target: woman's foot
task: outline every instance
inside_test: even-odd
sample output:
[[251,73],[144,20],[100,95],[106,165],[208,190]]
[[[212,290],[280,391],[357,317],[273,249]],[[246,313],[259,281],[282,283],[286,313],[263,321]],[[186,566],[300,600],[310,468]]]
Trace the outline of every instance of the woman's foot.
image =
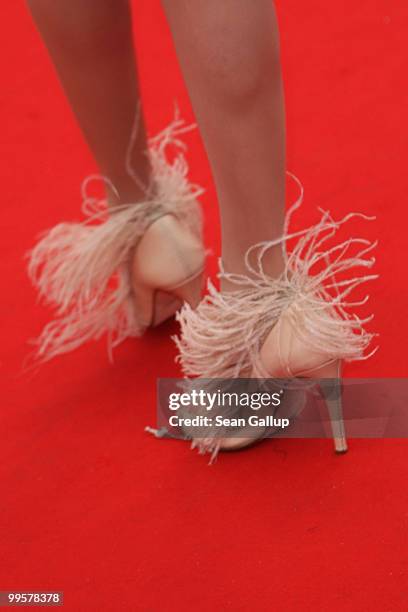
[[[325,241],[335,234],[342,224],[356,216],[367,218],[354,212],[336,223],[326,211],[318,224],[296,234],[297,242],[289,252],[286,245],[291,236],[287,235],[277,241],[256,246],[248,252],[246,260],[247,274],[229,274],[221,267],[219,278],[229,283],[229,291],[220,293],[210,282],[209,293],[194,312],[186,305],[178,315],[181,326],[180,338],[176,338],[182,370],[186,376],[205,379],[294,377],[301,376],[316,378],[325,366],[345,360],[351,361],[369,358],[372,353],[366,353],[374,335],[365,331],[364,326],[371,318],[360,318],[352,311],[354,307],[365,303],[367,298],[356,302],[349,302],[349,292],[362,283],[377,278],[374,274],[346,279],[344,275],[357,268],[370,268],[376,260],[367,256],[377,244],[354,238],[328,248]],[[265,254],[279,244],[282,249],[285,266],[280,276],[275,278],[269,276],[263,266]],[[228,431],[224,439],[203,436],[193,442],[202,452],[211,452],[213,459],[219,450],[234,448],[234,439],[227,440]],[[237,449],[253,443],[255,439],[244,437],[235,443]]]
[[[180,137],[187,129],[177,116],[175,121],[149,143],[149,158],[152,169],[152,182],[143,202],[121,205],[108,209],[106,203],[90,196],[87,191],[94,176],[85,181],[83,189],[83,209],[88,218],[82,223],[62,223],[49,231],[29,254],[29,274],[41,297],[56,309],[57,318],[46,326],[38,340],[38,358],[48,360],[57,355],[73,350],[89,340],[108,334],[109,349],[128,337],[141,335],[149,325],[158,323],[174,313],[185,299],[194,307],[199,300],[205,253],[202,241],[202,220],[198,197],[203,191],[188,181],[188,167],[183,153]],[[168,145],[175,147],[175,154],[169,162],[167,155]]]

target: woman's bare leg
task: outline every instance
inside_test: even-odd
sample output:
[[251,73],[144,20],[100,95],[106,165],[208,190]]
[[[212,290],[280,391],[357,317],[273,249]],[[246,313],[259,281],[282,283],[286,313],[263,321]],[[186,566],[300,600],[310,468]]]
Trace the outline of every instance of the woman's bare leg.
[[[128,0],[28,0],[28,5],[49,52],[76,117],[102,173],[112,181],[119,193],[119,202],[134,202],[143,197],[142,190],[129,176],[126,170],[126,154],[139,101],[139,90],[132,34],[131,12]],[[146,155],[146,138],[143,120],[141,119],[131,160],[131,164],[144,184],[149,183],[149,167]],[[111,203],[117,203],[117,198],[109,192]]]
[[[173,35],[178,55],[212,168],[219,198],[222,233],[222,257],[227,271],[244,272],[243,256],[248,247],[258,242],[281,236],[283,226],[285,193],[285,122],[284,99],[279,50],[279,37],[276,15],[272,0],[162,0]],[[278,274],[282,268],[281,252],[278,248],[270,253],[267,265],[271,274]]]

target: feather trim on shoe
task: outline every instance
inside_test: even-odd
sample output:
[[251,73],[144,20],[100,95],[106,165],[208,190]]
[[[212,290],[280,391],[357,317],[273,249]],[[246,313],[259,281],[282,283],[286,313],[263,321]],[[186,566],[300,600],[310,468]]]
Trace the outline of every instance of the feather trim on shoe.
[[[127,337],[142,335],[144,330],[133,303],[129,264],[135,247],[151,223],[163,215],[171,213],[201,239],[202,225],[201,210],[197,200],[204,190],[188,181],[188,166],[183,151],[186,145],[179,139],[182,134],[190,129],[176,114],[175,120],[162,132],[150,140],[148,153],[152,169],[152,186],[146,193],[146,202],[117,206],[108,211],[107,201],[89,196],[89,187],[94,180],[102,180],[109,183],[108,179],[98,176],[87,177],[82,186],[83,211],[87,218],[82,223],[61,223],[44,234],[41,240],[28,255],[29,261],[28,269],[30,278],[39,291],[40,298],[56,308],[57,319],[47,324],[37,342],[37,356],[44,361],[77,348],[88,340],[97,339],[107,332],[109,352]],[[169,160],[168,149],[171,145],[175,155]]]
[[[303,187],[296,177],[291,175],[300,187],[300,197],[286,215],[284,235],[276,240],[255,245],[247,251],[245,259],[248,274],[232,274],[225,271],[221,261],[219,278],[227,280],[237,289],[221,294],[209,280],[208,293],[195,311],[186,304],[177,315],[181,328],[180,336],[174,338],[179,350],[178,360],[186,377],[199,377],[203,379],[224,379],[252,377],[270,378],[261,363],[260,353],[265,340],[273,327],[284,315],[292,318],[294,332],[310,349],[327,355],[330,360],[339,359],[350,361],[367,359],[378,349],[367,351],[375,335],[366,331],[365,326],[373,317],[360,318],[349,310],[367,302],[369,296],[357,301],[350,301],[350,293],[360,285],[379,276],[372,274],[356,274],[355,269],[370,269],[376,260],[369,255],[378,243],[354,237],[330,247],[324,243],[333,238],[341,226],[354,218],[375,219],[359,213],[351,213],[336,222],[327,211],[323,211],[320,222],[303,231],[289,233],[289,225],[293,212],[299,208],[303,200]],[[278,245],[282,248],[285,267],[280,277],[272,278],[264,271],[263,260],[268,251]],[[192,448],[198,448],[200,454],[211,454],[210,463],[214,462],[222,445],[222,440],[204,432],[204,436],[193,440]],[[345,280],[336,280],[338,276],[351,271],[351,277]],[[288,246],[294,239],[296,244],[289,250]]]
[[[350,361],[366,359],[376,351],[367,352],[375,334],[366,331],[365,326],[373,317],[360,318],[349,310],[366,303],[368,296],[358,301],[349,301],[349,294],[361,284],[378,277],[372,274],[354,274],[346,280],[336,280],[337,276],[359,268],[370,269],[376,260],[368,256],[378,243],[353,237],[328,248],[325,243],[334,236],[342,225],[354,218],[374,219],[359,213],[351,213],[336,222],[327,211],[323,211],[320,222],[303,231],[289,233],[289,224],[292,214],[303,202],[303,187],[296,177],[292,176],[301,189],[300,197],[287,213],[284,236],[276,240],[255,245],[247,251],[245,261],[248,275],[226,273],[220,261],[220,277],[235,285],[237,290],[221,294],[209,280],[208,294],[194,312],[187,304],[177,315],[181,328],[180,338],[175,338],[179,351],[178,359],[185,375],[206,378],[225,378],[248,377],[254,372],[261,378],[268,378],[268,373],[263,370],[259,357],[261,348],[268,334],[284,313],[295,319],[294,331],[311,350],[320,351],[334,359]],[[282,246],[285,268],[280,277],[272,278],[264,271],[263,260],[269,249],[278,245]],[[295,246],[289,251],[287,244],[296,238]]]

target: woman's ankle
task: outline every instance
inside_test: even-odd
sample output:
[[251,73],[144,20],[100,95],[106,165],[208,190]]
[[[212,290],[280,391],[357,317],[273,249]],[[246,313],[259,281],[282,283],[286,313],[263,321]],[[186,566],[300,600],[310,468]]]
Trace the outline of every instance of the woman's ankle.
[[112,175],[113,174],[107,176],[108,181],[106,185],[106,194],[109,205],[111,207],[127,204],[135,204],[141,202],[146,201],[151,183],[151,175],[145,171],[142,173],[137,175],[137,180],[128,175],[124,176]]
[[[222,260],[223,264],[223,268],[227,276],[220,279],[220,288],[222,292],[236,291],[240,286],[228,279],[228,274],[236,274],[250,277],[254,274],[246,267],[246,255],[247,251],[232,252],[223,249]],[[284,270],[285,266],[282,248],[278,245],[269,249],[262,258],[262,268],[265,274],[273,279],[279,277]],[[259,249],[254,249],[249,255],[249,263],[254,270],[258,270],[257,257],[259,254]]]

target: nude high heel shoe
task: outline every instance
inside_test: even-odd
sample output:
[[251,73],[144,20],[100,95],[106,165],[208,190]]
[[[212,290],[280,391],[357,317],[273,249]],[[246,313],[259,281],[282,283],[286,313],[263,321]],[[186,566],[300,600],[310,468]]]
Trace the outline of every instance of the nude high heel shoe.
[[[114,186],[104,177],[92,176],[85,180],[82,188],[83,210],[87,219],[81,223],[62,223],[48,231],[29,254],[29,274],[42,299],[56,310],[56,319],[46,326],[37,341],[37,357],[44,361],[77,348],[85,342],[107,334],[109,351],[128,337],[140,336],[148,327],[157,325],[175,314],[185,300],[193,309],[200,301],[205,254],[202,239],[202,216],[198,198],[204,190],[188,181],[188,167],[183,151],[184,145],[179,137],[189,129],[177,115],[175,120],[155,138],[150,139],[148,153],[152,170],[152,183],[146,190],[145,201],[108,208],[107,201],[92,197],[89,193],[94,180],[105,180],[114,191]],[[170,145],[174,153],[170,159],[167,151]],[[130,175],[137,179],[132,170],[128,169]]]
[[170,317],[186,302],[193,308],[197,306],[201,298],[203,279],[204,253],[201,241],[180,223],[174,215],[164,215],[152,224],[140,240],[134,254],[132,265],[132,281],[135,306],[138,312],[141,326],[146,328],[150,326],[157,326]]
[[[280,378],[305,377],[316,380],[331,379],[320,386],[326,400],[331,419],[336,451],[343,454],[347,449],[341,406],[340,381],[340,367],[342,362],[368,359],[376,350],[368,351],[375,334],[366,331],[365,326],[373,317],[359,318],[354,309],[366,303],[368,298],[351,301],[350,294],[358,285],[377,278],[374,274],[358,274],[357,271],[372,267],[375,261],[369,254],[378,243],[354,237],[331,246],[327,246],[343,224],[355,218],[374,219],[358,213],[351,213],[336,222],[328,212],[323,212],[319,223],[299,232],[289,233],[289,225],[292,214],[303,202],[303,187],[292,174],[301,191],[299,199],[287,213],[283,238],[251,247],[246,255],[247,275],[227,273],[220,262],[220,276],[237,289],[223,295],[209,282],[209,292],[195,311],[185,305],[177,317],[181,325],[181,334],[175,340],[179,350],[179,360],[186,377],[199,377],[203,379],[248,378]],[[231,438],[211,437],[211,432],[192,443],[202,453],[210,453],[213,461],[219,450],[245,447],[254,443],[254,439],[244,438],[235,441]],[[281,245],[285,267],[279,278],[270,278],[263,268],[264,257],[271,248]]]
[[283,314],[268,336],[260,352],[260,359],[264,373],[268,372],[270,378],[306,378],[320,382],[319,388],[321,396],[325,399],[332,430],[335,452],[339,454],[345,453],[348,449],[343,418],[341,390],[341,371],[342,361],[334,354],[313,350],[305,341],[301,340],[294,325],[302,327],[302,322],[298,320],[294,324],[291,318],[289,308],[287,312]]

